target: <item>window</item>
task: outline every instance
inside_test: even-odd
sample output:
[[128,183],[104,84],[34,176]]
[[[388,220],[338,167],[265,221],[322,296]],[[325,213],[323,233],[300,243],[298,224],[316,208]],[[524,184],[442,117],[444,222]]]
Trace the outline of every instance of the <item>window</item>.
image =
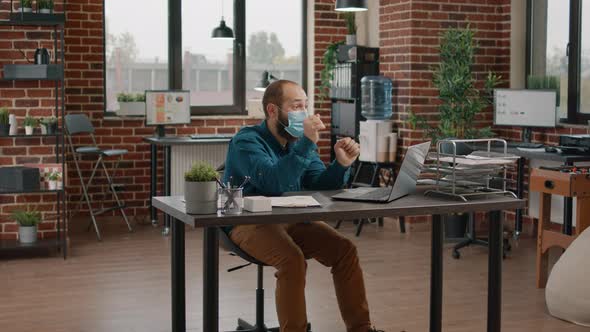
[[583,0],[572,0],[568,2],[561,0],[528,0],[528,7],[529,23],[528,28],[528,54],[527,75],[544,76],[555,76],[559,78],[560,88],[559,114],[563,122],[572,123],[586,123],[590,118],[590,24],[584,21],[590,19],[590,5],[583,6]]
[[[120,92],[139,93],[146,89],[167,89],[172,84],[191,91],[192,114],[244,114],[249,105],[260,106],[262,93],[253,90],[266,70],[276,77],[292,80],[306,86],[305,58],[306,46],[306,0],[222,0],[216,1],[194,0],[142,0],[119,1],[105,0],[105,84],[107,111],[117,111],[116,95]],[[226,23],[234,32],[235,40],[211,39],[211,32],[220,22],[222,11]],[[131,45],[133,57],[123,64],[118,59],[113,50],[125,41]],[[128,24],[131,8],[142,8],[141,20],[148,22],[167,22],[163,24]],[[168,15],[171,20],[171,30],[178,29],[179,34],[169,34]],[[173,55],[175,48],[182,51]]]

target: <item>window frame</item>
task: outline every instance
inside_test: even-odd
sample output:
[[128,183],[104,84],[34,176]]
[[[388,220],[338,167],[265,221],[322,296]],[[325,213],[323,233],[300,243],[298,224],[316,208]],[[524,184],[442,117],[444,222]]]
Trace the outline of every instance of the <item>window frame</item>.
[[[235,37],[233,41],[233,103],[226,105],[207,105],[191,106],[191,116],[232,115],[242,116],[249,114],[246,105],[246,52],[247,48],[246,41],[246,0],[233,0],[234,17],[233,28]],[[169,89],[183,89],[182,84],[182,0],[168,0],[169,19],[167,23],[168,33],[168,83]],[[302,4],[302,48],[301,53],[302,79],[301,86],[307,92],[308,66],[307,54],[308,44],[307,36],[308,30],[307,0],[301,0]],[[107,100],[106,73],[107,69],[106,46],[106,27],[103,23],[103,90],[105,115],[116,115],[106,110]],[[103,0],[103,21],[107,20],[105,9],[107,0]]]
[[[590,119],[590,114],[585,114],[580,112],[581,60],[581,51],[582,9],[582,0],[570,0],[569,32],[567,48],[568,64],[568,86],[567,90],[568,100],[567,118],[560,119],[560,123],[567,124],[587,124]],[[526,55],[525,80],[532,73],[533,54],[532,50],[533,44],[532,26],[533,22],[533,0],[527,0],[526,7]]]

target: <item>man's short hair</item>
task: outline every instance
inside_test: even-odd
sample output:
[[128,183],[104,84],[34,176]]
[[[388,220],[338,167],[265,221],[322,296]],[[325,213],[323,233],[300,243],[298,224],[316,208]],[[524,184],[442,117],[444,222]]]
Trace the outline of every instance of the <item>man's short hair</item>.
[[269,85],[266,89],[262,101],[264,114],[268,118],[267,107],[270,104],[274,104],[280,106],[284,103],[283,96],[284,93],[282,88],[286,85],[292,84],[297,86],[297,83],[289,80],[277,80]]

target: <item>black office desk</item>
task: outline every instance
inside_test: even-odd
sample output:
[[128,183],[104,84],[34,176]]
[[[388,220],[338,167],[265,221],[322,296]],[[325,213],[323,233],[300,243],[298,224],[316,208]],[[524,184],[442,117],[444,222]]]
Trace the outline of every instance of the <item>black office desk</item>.
[[[517,195],[519,198],[523,198],[524,186],[524,169],[525,159],[534,159],[560,162],[564,165],[571,166],[578,162],[585,162],[590,161],[590,155],[577,155],[542,152],[535,152],[520,150],[516,148],[508,148],[508,153],[516,155],[520,157],[517,164]],[[563,234],[572,235],[572,224],[573,198],[564,198]],[[516,236],[522,232],[522,209],[516,210],[515,223]],[[493,149],[498,151],[500,149]]]
[[[151,161],[150,170],[150,216],[152,225],[156,226],[158,222],[157,219],[157,212],[152,203],[152,198],[157,195],[157,173],[158,163],[157,158],[158,150],[158,146],[164,147],[164,196],[169,196],[171,193],[171,146],[176,145],[186,145],[205,144],[229,142],[232,137],[214,138],[193,138],[186,136],[166,136],[164,137],[145,137],[143,140],[151,145],[150,150],[150,157]],[[165,226],[162,234],[167,235],[170,229],[170,218],[166,214],[165,219]]]
[[313,196],[322,204],[321,208],[282,209],[274,208],[272,212],[256,213],[245,212],[240,216],[186,215],[182,197],[156,197],[152,199],[153,206],[173,217],[171,247],[172,294],[172,332],[186,331],[185,282],[185,265],[184,224],[196,227],[204,227],[203,272],[203,332],[218,332],[219,282],[218,275],[219,261],[218,226],[230,225],[276,223],[294,223],[312,220],[338,220],[344,218],[371,218],[388,216],[392,217],[416,215],[433,214],[431,254],[430,332],[440,332],[442,328],[442,274],[443,229],[441,216],[446,214],[482,211],[490,211],[488,278],[488,313],[487,332],[497,332],[501,331],[501,283],[503,234],[502,223],[502,213],[497,209],[508,210],[522,208],[526,205],[524,200],[505,197],[495,197],[469,202],[458,202],[426,197],[419,193],[402,198],[387,204],[335,201],[329,198],[335,191],[314,193]]

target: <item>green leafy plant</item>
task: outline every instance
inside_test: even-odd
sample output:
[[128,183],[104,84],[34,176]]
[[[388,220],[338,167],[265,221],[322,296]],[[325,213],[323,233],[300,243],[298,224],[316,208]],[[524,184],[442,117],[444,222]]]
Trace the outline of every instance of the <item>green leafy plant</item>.
[[560,106],[560,78],[556,76],[543,76],[529,75],[527,78],[527,89],[546,89],[555,90],[557,95],[556,98],[556,106]]
[[347,12],[343,14],[347,29],[349,35],[355,35],[357,31],[357,27],[356,23],[355,18],[356,17],[354,12]]
[[47,179],[51,181],[56,181],[61,180],[62,175],[61,172],[57,171],[53,171],[55,172],[51,172],[47,175]]
[[38,9],[53,9],[53,1],[49,0],[37,0],[37,3]]
[[193,165],[189,171],[185,173],[185,181],[192,182],[205,182],[214,181],[218,178],[218,173],[215,168],[205,163],[200,162]]
[[17,210],[12,213],[12,217],[20,226],[25,227],[31,227],[35,226],[41,222],[41,213],[38,211],[34,211],[36,210],[31,211]]
[[0,109],[0,125],[9,125],[9,113],[7,108],[3,107],[1,108]]
[[139,93],[135,95],[135,99],[133,99],[137,102],[145,102],[146,100],[145,93]]
[[127,93],[120,93],[118,94],[117,95],[117,101],[120,102],[145,102],[145,94],[141,93],[137,94]]
[[32,8],[32,5],[33,1],[31,0],[21,0],[21,6],[24,8]]
[[43,118],[40,120],[40,124],[46,126],[52,125],[57,123],[58,121],[59,120],[55,117],[53,116],[51,117]]
[[343,40],[329,45],[324,53],[323,57],[322,62],[323,67],[320,73],[320,77],[319,96],[321,101],[329,97],[331,85],[331,81],[333,80],[334,76],[334,69],[337,62],[337,55],[338,47],[344,44]]
[[494,136],[490,128],[475,128],[473,123],[477,114],[493,102],[493,89],[501,83],[501,77],[489,71],[484,83],[484,96],[475,86],[476,82],[472,70],[475,54],[479,48],[474,39],[474,31],[468,27],[464,29],[452,28],[444,32],[441,37],[440,50],[440,63],[433,74],[433,85],[439,89],[439,99],[443,102],[439,107],[440,123],[434,128],[422,117],[410,112],[408,122],[415,128],[423,129],[426,136],[436,140],[443,138],[473,138]]
[[35,118],[28,116],[26,117],[25,118],[23,124],[25,126],[29,126],[33,127],[37,126],[38,120]]

